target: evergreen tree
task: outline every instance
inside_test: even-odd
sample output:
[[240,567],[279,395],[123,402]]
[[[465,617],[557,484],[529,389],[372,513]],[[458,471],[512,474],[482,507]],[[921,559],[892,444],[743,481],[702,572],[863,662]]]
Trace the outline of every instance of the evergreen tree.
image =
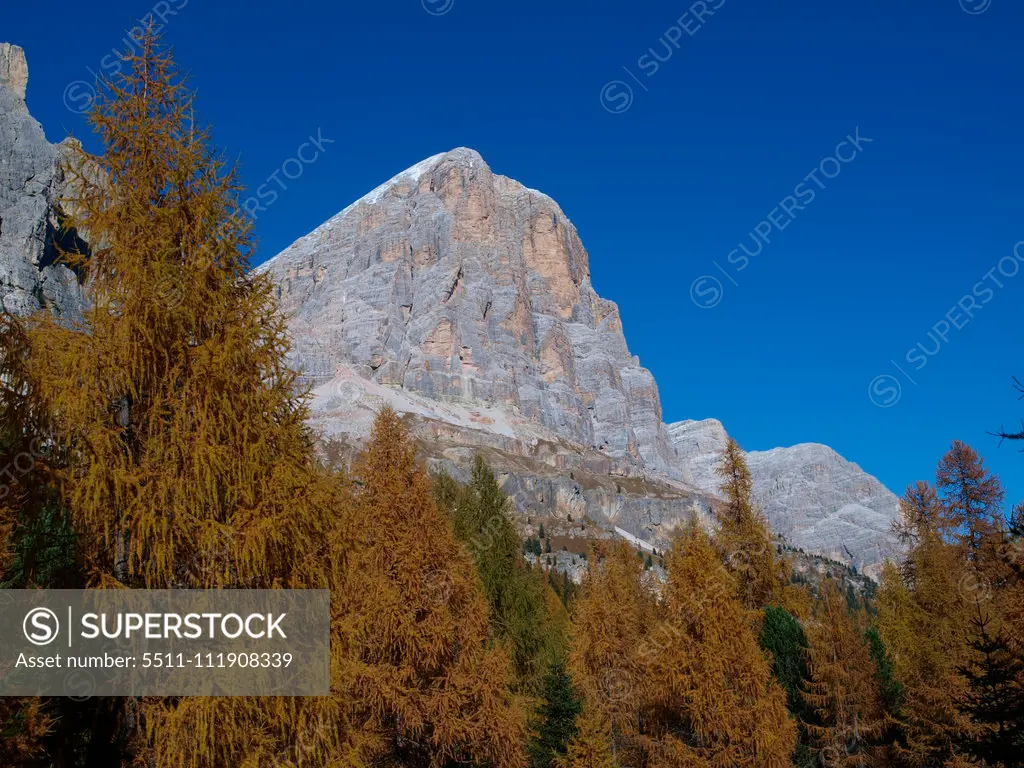
[[559,598],[564,608],[568,609],[574,600],[578,590],[576,585],[569,577],[567,571],[560,574],[554,570],[550,570],[548,576],[548,584]]
[[904,697],[903,686],[896,677],[894,663],[882,640],[877,628],[872,626],[867,629],[864,634],[874,665],[875,673],[884,706],[888,715],[893,718],[898,716]]
[[1024,758],[1024,662],[1001,631],[995,630],[996,620],[979,604],[972,620],[973,636],[970,644],[975,653],[975,662],[960,669],[968,681],[969,690],[962,709],[982,726],[966,746],[967,751],[988,766],[1018,766]]
[[[568,615],[552,593],[541,570],[528,567],[521,555],[523,545],[511,519],[511,503],[499,486],[493,472],[479,455],[474,462],[471,481],[468,487],[460,488],[448,478],[439,479],[435,491],[439,503],[451,519],[456,536],[466,545],[472,555],[490,607],[491,621],[497,638],[505,644],[512,658],[519,689],[532,695],[540,693],[549,666],[557,660],[564,660]],[[527,541],[527,552],[541,556],[539,539]]]
[[765,609],[765,618],[762,624],[760,639],[761,647],[771,653],[773,674],[786,692],[790,711],[798,714],[804,707],[801,690],[802,681],[807,678],[806,658],[807,640],[801,624],[784,608],[772,606]]
[[823,765],[837,768],[841,766],[881,766],[886,764],[884,756],[875,744],[884,733],[886,724],[880,691],[868,645],[848,613],[846,601],[832,579],[824,581],[816,622],[811,627],[809,662],[809,679],[804,696],[816,717],[810,728],[816,751]]
[[564,664],[556,663],[550,667],[544,681],[544,686],[537,715],[536,735],[530,746],[530,768],[551,768],[557,759],[566,754],[569,744],[577,733],[577,720],[582,710],[582,703],[577,694]]

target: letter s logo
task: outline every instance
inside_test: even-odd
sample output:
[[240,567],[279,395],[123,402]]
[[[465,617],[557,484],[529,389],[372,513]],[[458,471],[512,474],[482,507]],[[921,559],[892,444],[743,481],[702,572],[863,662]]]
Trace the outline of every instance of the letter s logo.
[[23,624],[23,630],[27,640],[37,646],[44,646],[55,640],[59,632],[59,620],[53,611],[44,607],[39,607],[33,609],[26,614]]

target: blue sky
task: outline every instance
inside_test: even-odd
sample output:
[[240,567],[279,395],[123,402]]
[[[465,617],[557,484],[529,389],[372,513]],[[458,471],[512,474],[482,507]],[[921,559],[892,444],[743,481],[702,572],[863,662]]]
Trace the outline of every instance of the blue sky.
[[1011,375],[1024,376],[1021,306],[1024,298],[1024,242],[1022,118],[1024,6],[1014,0],[864,0],[855,4],[816,0],[611,3],[604,0],[379,0],[356,3],[112,0],[96,5],[61,0],[5,7],[0,38],[26,47],[30,67],[29,106],[52,140],[88,133],[79,109],[88,99],[87,84],[125,48],[126,31],[154,9],[166,17],[165,35],[198,88],[200,116],[214,126],[217,144],[241,161],[244,181],[255,189],[314,135],[331,141],[257,220],[263,258],[268,258],[388,177],[426,157],[461,145],[478,149],[494,170],[552,195],[572,218],[590,252],[593,283],[599,293],[619,303],[630,348],[657,376],[667,421],[714,416],[750,450],[809,441],[828,443],[900,493],[910,481],[932,477],[935,464],[954,437],[971,442],[1002,477],[1012,500],[1024,499],[1024,455],[985,434],[1001,425],[1018,427],[1024,411],[1011,387]]

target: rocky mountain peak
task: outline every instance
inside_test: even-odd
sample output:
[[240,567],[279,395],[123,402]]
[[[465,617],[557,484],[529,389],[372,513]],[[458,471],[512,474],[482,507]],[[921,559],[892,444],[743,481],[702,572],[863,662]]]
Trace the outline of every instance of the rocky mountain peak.
[[279,296],[297,338],[297,362],[315,378],[331,378],[343,367],[372,382],[436,401],[498,409],[552,440],[565,440],[615,460],[677,476],[673,451],[662,421],[660,401],[653,378],[628,351],[616,305],[599,297],[591,286],[588,257],[574,225],[551,198],[494,172],[476,151],[460,147],[418,163],[364,196],[271,260],[265,267],[279,286]]
[[[879,563],[895,552],[891,526],[898,513],[898,498],[876,479],[826,445],[815,442],[746,453],[753,481],[755,499],[774,531],[784,537],[791,546],[853,564],[877,577]],[[716,473],[728,436],[720,421],[710,419],[702,421],[684,421],[668,426],[677,454],[688,462],[695,485],[711,495],[718,495],[721,480]]]
[[28,78],[28,68],[24,50],[19,46],[7,43],[0,43],[0,85],[7,88],[22,101],[25,101]]
[[[607,534],[666,547],[674,528],[694,515],[708,516],[719,490],[715,468],[728,435],[715,419],[664,424],[657,383],[628,349],[617,306],[593,290],[587,253],[572,221],[552,198],[493,171],[475,150],[458,147],[411,166],[347,207],[264,265],[289,320],[296,364],[314,387],[312,421],[328,437],[356,444],[367,436],[375,412],[386,403],[407,416],[429,462],[457,474],[482,452],[495,467],[520,510],[556,523],[567,538],[601,525]],[[50,144],[24,104],[27,70],[22,49],[3,43],[0,47],[0,271],[0,304],[7,311],[25,315],[43,307],[68,320],[80,316],[86,300],[77,276],[56,260],[58,242],[73,234],[63,230],[61,146]],[[825,446],[811,444],[748,454],[757,495],[773,527],[794,545],[872,568],[892,547],[888,527],[897,507],[896,498],[876,480]]]
[[[412,165],[349,206],[265,264],[291,322],[296,363],[315,384],[314,422],[326,435],[359,441],[366,436],[375,410],[386,403],[411,418],[431,460],[456,473],[481,449],[505,476],[509,491],[527,514],[548,513],[567,521],[587,517],[619,535],[666,545],[674,528],[693,514],[708,515],[720,491],[716,469],[728,435],[715,418],[664,425],[658,389],[652,375],[629,352],[616,304],[597,295],[591,284],[588,256],[575,226],[552,198],[493,172],[477,151],[461,147]],[[771,525],[794,545],[871,568],[883,558],[897,501],[881,484],[822,445],[749,454],[756,491]]]

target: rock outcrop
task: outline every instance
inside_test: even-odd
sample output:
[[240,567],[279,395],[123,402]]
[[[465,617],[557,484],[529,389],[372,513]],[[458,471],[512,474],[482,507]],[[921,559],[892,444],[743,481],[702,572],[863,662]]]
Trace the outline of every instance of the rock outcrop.
[[[314,422],[329,438],[358,441],[367,436],[374,411],[385,403],[408,416],[431,463],[456,473],[482,451],[503,475],[506,488],[524,514],[590,521],[664,547],[674,528],[693,514],[707,517],[717,497],[716,465],[727,435],[717,420],[663,425],[658,389],[651,374],[629,353],[616,305],[596,295],[591,285],[588,258],[576,229],[553,199],[491,171],[477,152],[463,148],[427,159],[395,177],[290,246],[263,267],[275,283],[296,344],[295,363],[314,384]],[[836,455],[822,456],[800,447],[750,455],[759,497],[773,527],[795,545],[868,568],[881,561],[895,498],[876,481]]]
[[26,98],[28,77],[27,62],[23,51],[20,47],[5,43],[0,43],[0,85],[12,91],[15,96],[23,102]]
[[48,143],[42,128],[29,114],[25,101],[28,73],[25,57],[21,47],[0,43],[0,307],[13,314],[26,315],[44,307],[69,322],[80,315],[85,302],[77,274],[58,262],[58,244],[69,244],[65,238],[74,238],[75,234],[62,231],[59,204],[64,181],[59,158],[65,147]]
[[880,574],[879,564],[896,552],[891,526],[899,511],[899,499],[875,478],[825,445],[809,443],[786,448],[749,452],[747,456],[754,482],[755,495],[771,526],[793,546],[852,564],[876,578]]
[[721,480],[716,473],[722,452],[725,450],[728,436],[722,423],[715,419],[687,420],[668,425],[668,431],[679,462],[685,466],[693,484],[710,495],[717,495]]
[[292,245],[268,264],[298,340],[299,361],[310,375],[333,377],[337,365],[351,366],[367,379],[436,401],[480,404],[525,421],[602,455],[671,476],[678,474],[654,379],[627,350],[617,306],[597,296],[590,283],[588,256],[574,227],[553,199],[494,173],[474,150],[459,149],[431,158],[405,171]]
[[[895,552],[891,526],[898,513],[898,498],[877,480],[827,446],[813,443],[746,453],[753,480],[755,498],[773,530],[785,539],[790,546],[852,564],[873,576],[878,576],[878,565]],[[720,421],[708,419],[703,421],[684,421],[670,425],[669,430],[678,453],[689,463],[695,484],[709,494],[716,495],[721,481],[714,472],[728,437]]]

